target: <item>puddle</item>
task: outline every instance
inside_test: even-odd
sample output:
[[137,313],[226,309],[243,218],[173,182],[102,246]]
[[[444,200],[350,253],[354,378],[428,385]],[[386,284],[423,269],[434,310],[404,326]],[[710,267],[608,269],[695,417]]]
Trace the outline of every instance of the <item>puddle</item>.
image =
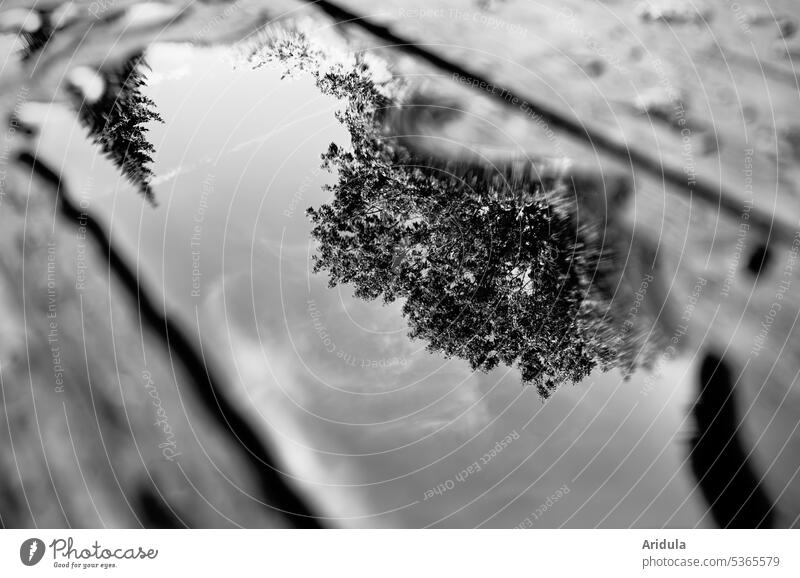
[[[705,509],[699,497],[684,499],[694,485],[685,462],[691,369],[686,362],[674,362],[649,379],[644,373],[624,383],[618,374],[595,375],[575,387],[565,386],[543,406],[532,388],[522,389],[518,372],[504,369],[473,375],[466,363],[426,352],[423,343],[409,340],[399,306],[356,300],[347,287],[328,288],[324,276],[311,274],[312,243],[305,208],[325,202],[334,177],[320,167],[320,156],[332,141],[346,146],[348,135],[333,115],[339,103],[321,95],[309,78],[282,78],[279,69],[232,67],[229,50],[158,44],[146,53],[149,83],[144,90],[165,122],[151,124],[148,138],[155,147],[152,187],[157,205],[150,205],[85,136],[71,114],[56,106],[40,113],[46,117],[39,147],[55,166],[63,168],[78,203],[105,224],[119,250],[135,265],[158,302],[178,315],[190,334],[201,337],[204,353],[225,370],[241,403],[275,444],[301,485],[344,526],[518,526],[538,511],[535,527],[588,526],[695,526]],[[552,509],[541,510],[548,497],[566,485],[569,490]]]

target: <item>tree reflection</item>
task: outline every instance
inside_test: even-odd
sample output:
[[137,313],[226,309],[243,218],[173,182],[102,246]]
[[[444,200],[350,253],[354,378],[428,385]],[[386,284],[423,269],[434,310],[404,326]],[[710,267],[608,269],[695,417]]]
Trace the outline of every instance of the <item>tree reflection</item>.
[[74,92],[80,120],[88,130],[91,138],[148,200],[154,202],[154,197],[150,183],[153,173],[150,166],[155,148],[146,138],[147,124],[152,121],[163,122],[152,100],[144,95],[141,90],[145,83],[144,69],[148,67],[140,52],[132,56],[116,68],[103,73],[105,90],[98,100],[90,103],[79,92]]
[[356,56],[348,64],[325,61],[321,52],[310,48],[302,33],[278,38],[249,56],[256,68],[269,60],[284,62],[289,69],[310,72],[323,92],[344,100],[345,108],[336,115],[350,133],[351,145],[347,150],[333,143],[323,158],[324,166],[338,174],[338,181],[330,187],[332,202],[306,211],[314,224],[312,235],[319,243],[314,270],[327,272],[331,286],[351,284],[358,298],[404,301],[402,311],[410,326],[410,337],[427,340],[428,349],[467,360],[474,369],[487,371],[501,364],[518,366],[524,382],[533,384],[545,398],[561,383],[582,381],[594,368],[622,367],[628,373],[636,366],[636,356],[618,331],[611,310],[611,292],[596,235],[577,225],[574,192],[558,179],[536,180],[529,163],[510,163],[500,168],[422,158],[385,134],[383,119],[392,101],[365,58]]

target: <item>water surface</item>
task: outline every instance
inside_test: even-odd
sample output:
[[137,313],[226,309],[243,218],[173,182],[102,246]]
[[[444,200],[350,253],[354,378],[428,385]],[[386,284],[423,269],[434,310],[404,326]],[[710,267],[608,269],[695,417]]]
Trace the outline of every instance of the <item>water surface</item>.
[[346,288],[329,289],[325,277],[311,273],[310,227],[303,210],[328,200],[322,187],[334,178],[319,168],[319,157],[331,141],[347,144],[347,135],[332,115],[338,103],[319,94],[310,79],[281,79],[279,70],[233,68],[225,50],[156,45],[146,56],[153,69],[147,93],[155,101],[166,124],[152,126],[150,136],[157,149],[154,186],[158,207],[151,207],[88,145],[70,147],[68,176],[131,260],[135,261],[150,287],[204,343],[204,354],[224,367],[243,405],[284,457],[288,470],[336,523],[347,526],[626,527],[696,526],[708,523],[686,459],[692,367],[684,360],[668,364],[651,376],[642,374],[625,383],[616,373],[594,375],[579,385],[563,387],[544,405],[532,388],[522,388],[517,372],[503,368],[486,375],[472,373],[466,363],[426,352],[423,343],[409,340],[399,306],[357,301]]

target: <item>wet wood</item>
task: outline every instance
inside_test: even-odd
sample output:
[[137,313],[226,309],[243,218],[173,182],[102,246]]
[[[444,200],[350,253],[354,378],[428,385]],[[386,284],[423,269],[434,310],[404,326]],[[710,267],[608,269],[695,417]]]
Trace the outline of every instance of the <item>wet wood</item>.
[[[623,302],[646,274],[656,278],[646,306],[673,348],[664,347],[663,362],[683,354],[700,360],[711,354],[725,361],[733,383],[742,444],[775,507],[775,526],[797,526],[800,519],[800,397],[797,393],[798,351],[800,212],[800,90],[793,62],[800,54],[797,35],[798,9],[791,0],[692,3],[680,1],[494,3],[491,11],[453,0],[361,2],[342,0],[334,5],[366,17],[374,28],[348,24],[334,27],[357,49],[377,52],[414,85],[417,97],[431,104],[402,119],[404,128],[438,138],[430,151],[441,156],[484,155],[490,158],[570,159],[572,174],[580,177],[585,220],[623,229],[630,240],[628,287],[619,297]],[[201,417],[203,402],[181,385],[188,377],[141,324],[135,303],[121,291],[101,251],[60,217],[47,184],[12,159],[32,142],[19,130],[4,142],[0,288],[3,336],[0,355],[5,412],[0,456],[5,470],[0,502],[4,525],[281,525],[287,520],[250,505],[259,482],[248,470],[248,457],[219,434],[220,424]],[[153,41],[228,42],[243,38],[268,22],[312,17],[323,35],[337,15],[306,2],[241,0],[235,3],[170,2],[171,9],[142,11],[129,2],[36,2],[37,10],[59,15],[53,36],[41,52],[28,62],[11,61],[1,70],[0,101],[4,120],[24,101],[66,101],[64,77],[77,66],[123,58]],[[152,388],[158,391],[183,455],[178,464],[163,454],[164,432],[153,425]],[[59,364],[55,362],[49,314],[48,275],[55,275]],[[394,45],[376,27],[424,48],[440,62]],[[637,158],[623,158],[604,142],[663,164],[666,178]],[[598,143],[553,121],[560,117],[603,137]],[[7,0],[2,11],[30,8],[30,1]],[[543,116],[537,103],[556,116]]]

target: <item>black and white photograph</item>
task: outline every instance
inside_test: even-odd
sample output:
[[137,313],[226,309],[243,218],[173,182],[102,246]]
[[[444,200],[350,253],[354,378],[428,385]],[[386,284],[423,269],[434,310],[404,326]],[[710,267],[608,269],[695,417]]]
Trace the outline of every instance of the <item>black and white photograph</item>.
[[[788,576],[800,571],[792,530],[800,523],[800,4],[782,0],[0,0],[0,564],[6,576],[54,572],[168,575],[170,541],[195,540],[196,560],[181,559],[187,574],[219,567],[214,557],[233,557],[237,537],[280,555],[279,541],[342,540],[353,559],[366,555],[353,540],[395,541],[392,558],[414,557],[401,540],[444,541],[425,574],[450,572],[479,543],[487,550],[560,542],[559,563],[619,576],[692,568],[696,575]],[[571,538],[619,543],[617,569],[567,547]],[[384,556],[369,574],[329,559],[332,576],[409,575]],[[314,575],[324,553],[306,545],[291,575]],[[702,537],[738,540],[728,550],[699,548]],[[264,567],[255,557],[227,570]]]

